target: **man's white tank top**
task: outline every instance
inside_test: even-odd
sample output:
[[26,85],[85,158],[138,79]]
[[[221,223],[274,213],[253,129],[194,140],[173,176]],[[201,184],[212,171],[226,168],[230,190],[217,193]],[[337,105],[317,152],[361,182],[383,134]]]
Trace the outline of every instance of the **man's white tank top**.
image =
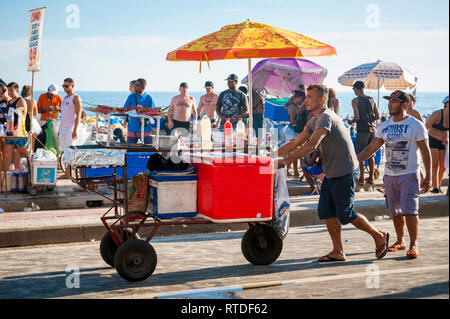
[[68,128],[73,128],[75,125],[76,114],[75,113],[75,106],[73,102],[73,98],[78,95],[76,94],[72,94],[72,95],[68,97],[66,96],[63,100],[61,106],[61,127]]

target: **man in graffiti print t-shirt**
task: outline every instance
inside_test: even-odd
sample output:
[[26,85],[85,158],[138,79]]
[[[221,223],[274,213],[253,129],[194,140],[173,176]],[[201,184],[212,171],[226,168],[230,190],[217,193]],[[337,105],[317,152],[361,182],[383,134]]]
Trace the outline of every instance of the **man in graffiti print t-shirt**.
[[[423,192],[427,192],[430,185],[431,155],[428,143],[428,136],[424,124],[406,113],[408,102],[405,92],[395,91],[389,96],[383,97],[389,100],[389,112],[391,116],[388,120],[381,124],[376,133],[374,141],[358,155],[358,160],[365,160],[372,155],[385,143],[386,160],[384,180],[386,203],[387,208],[392,216],[397,235],[397,241],[388,248],[390,252],[407,249],[404,239],[404,229],[406,224],[410,237],[410,247],[407,254],[407,258],[415,258],[419,257],[417,241],[418,237],[419,221],[418,217],[420,186]],[[419,149],[421,154],[426,175],[423,180],[419,183]]]

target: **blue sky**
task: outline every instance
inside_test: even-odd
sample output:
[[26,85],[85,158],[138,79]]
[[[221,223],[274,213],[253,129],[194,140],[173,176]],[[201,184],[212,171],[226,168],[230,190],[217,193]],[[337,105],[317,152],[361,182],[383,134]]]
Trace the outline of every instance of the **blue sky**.
[[[404,66],[419,78],[418,91],[448,91],[449,83],[449,5],[447,0],[419,1],[358,1],[348,0],[338,1],[324,0],[320,2],[294,0],[188,1],[171,0],[161,1],[130,0],[126,1],[55,1],[10,1],[0,0],[0,27],[3,32],[0,38],[0,77],[8,81],[15,81],[22,85],[31,82],[31,75],[26,70],[29,13],[30,9],[46,6],[42,47],[41,72],[36,75],[36,89],[46,88],[50,82],[61,84],[63,78],[69,76],[74,77],[78,90],[127,90],[129,80],[141,77],[148,79],[150,91],[176,91],[180,82],[188,80],[192,91],[201,91],[203,82],[212,79],[218,90],[225,88],[224,78],[230,73],[237,73],[241,78],[247,74],[247,60],[212,61],[210,70],[204,65],[200,74],[198,62],[165,62],[166,53],[184,44],[229,24],[239,23],[248,19],[307,35],[336,47],[338,55],[333,57],[308,58],[328,68],[328,76],[323,83],[340,91],[349,90],[337,84],[337,77],[354,66],[379,59],[398,63]],[[67,28],[66,21],[71,14],[65,12],[69,4],[78,5],[80,22],[79,28]],[[373,11],[365,12],[372,3],[379,11],[379,26],[370,28],[365,22]]]

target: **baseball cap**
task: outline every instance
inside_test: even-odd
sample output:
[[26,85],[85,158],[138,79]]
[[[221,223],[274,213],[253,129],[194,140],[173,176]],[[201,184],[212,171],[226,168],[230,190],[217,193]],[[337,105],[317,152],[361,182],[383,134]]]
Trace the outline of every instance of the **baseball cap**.
[[306,96],[304,91],[303,91],[299,89],[298,89],[294,91],[294,97],[304,97]]
[[353,88],[359,89],[363,89],[365,87],[364,82],[360,81],[356,81],[353,85]]
[[204,87],[213,87],[214,86],[212,81],[206,81]]
[[226,80],[231,81],[236,81],[237,83],[238,79],[238,78],[236,74],[230,74]]
[[294,91],[294,92],[299,91],[304,92],[306,91],[305,86],[304,84],[299,84],[298,88],[295,90]]
[[50,86],[48,88],[48,92],[52,94],[57,94],[58,92],[58,86],[54,84],[50,84]]
[[444,99],[442,102],[444,104],[448,102],[449,102],[449,96],[448,96],[445,98]]
[[180,88],[183,87],[189,88],[188,87],[188,86],[187,82],[183,82],[180,84]]
[[388,100],[393,99],[395,99],[403,103],[404,102],[409,103],[410,100],[408,95],[404,92],[399,90],[395,90],[390,96],[384,96],[383,98]]
[[248,92],[248,89],[244,86],[240,86],[238,89],[245,94],[249,93]]

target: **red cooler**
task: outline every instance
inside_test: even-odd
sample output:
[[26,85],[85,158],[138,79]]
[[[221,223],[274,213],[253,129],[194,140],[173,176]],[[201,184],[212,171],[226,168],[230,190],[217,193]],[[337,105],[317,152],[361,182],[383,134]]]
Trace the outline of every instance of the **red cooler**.
[[243,222],[266,221],[272,219],[273,205],[273,178],[274,164],[272,159],[267,157],[261,158],[215,158],[211,156],[195,156],[192,165],[197,167],[198,184],[197,188],[198,192],[197,211],[199,215],[205,218],[218,223],[235,222]]

